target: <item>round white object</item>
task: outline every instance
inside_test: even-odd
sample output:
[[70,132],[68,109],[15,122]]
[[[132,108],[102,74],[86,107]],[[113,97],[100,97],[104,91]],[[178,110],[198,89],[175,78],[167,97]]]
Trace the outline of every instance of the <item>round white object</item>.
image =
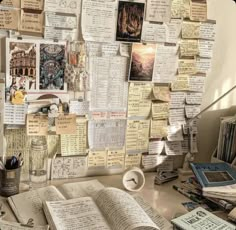
[[124,171],[122,182],[125,189],[129,191],[138,191],[142,189],[145,183],[145,177],[143,172],[140,168],[136,167],[135,167],[127,169],[125,172]]

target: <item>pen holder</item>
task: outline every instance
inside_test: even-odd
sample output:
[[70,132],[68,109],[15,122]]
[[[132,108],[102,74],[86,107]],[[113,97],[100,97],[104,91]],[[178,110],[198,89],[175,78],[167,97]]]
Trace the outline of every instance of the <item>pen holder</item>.
[[8,197],[19,193],[20,176],[21,172],[21,167],[19,167],[15,169],[6,170],[8,169],[0,169],[0,195],[3,196]]

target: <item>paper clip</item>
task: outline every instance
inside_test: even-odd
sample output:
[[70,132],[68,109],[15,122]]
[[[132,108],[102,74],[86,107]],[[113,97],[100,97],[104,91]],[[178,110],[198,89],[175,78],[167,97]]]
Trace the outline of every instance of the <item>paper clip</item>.
[[1,202],[0,204],[0,218],[3,218],[5,216],[6,212],[2,210],[3,206]]
[[33,228],[34,226],[33,220],[34,221],[31,217],[26,224],[19,224],[24,227]]

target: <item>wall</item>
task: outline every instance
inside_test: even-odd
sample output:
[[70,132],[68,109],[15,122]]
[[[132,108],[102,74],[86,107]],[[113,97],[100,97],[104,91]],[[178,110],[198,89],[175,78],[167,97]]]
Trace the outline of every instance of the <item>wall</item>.
[[[202,106],[203,109],[236,84],[236,32],[235,28],[236,16],[236,3],[232,0],[208,0],[208,18],[216,20],[217,24],[216,34],[216,38],[212,62],[212,70],[209,76],[207,76]],[[198,124],[199,132],[198,139],[199,153],[196,159],[199,161],[208,161],[217,144],[219,129],[219,119],[221,116],[232,115],[236,114],[236,108],[233,106],[236,105],[236,89],[235,89],[206,112],[202,116],[199,120]]]

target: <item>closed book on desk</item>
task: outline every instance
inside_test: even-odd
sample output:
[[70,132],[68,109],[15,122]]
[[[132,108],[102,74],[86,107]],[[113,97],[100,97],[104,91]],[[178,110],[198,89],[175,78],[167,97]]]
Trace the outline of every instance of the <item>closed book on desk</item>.
[[206,196],[229,200],[236,201],[236,170],[230,167],[227,163],[221,162],[219,163],[190,163],[192,169],[196,177],[202,188],[203,194],[204,195]]
[[72,230],[83,229],[89,230],[102,229],[135,229],[139,226],[145,226],[138,229],[153,229],[168,230],[172,229],[172,224],[163,217],[140,197],[133,197],[121,190],[114,188],[105,188],[98,180],[92,180],[83,182],[67,183],[57,187],[51,186],[18,194],[8,198],[10,205],[19,221],[25,223],[29,218],[33,218],[35,224],[42,225],[49,224],[52,229],[63,230],[68,229]]
[[172,220],[171,221],[178,229],[183,230],[207,230],[205,229],[214,230],[235,230],[235,226],[232,224],[220,218],[206,210],[200,207],[195,209],[194,210],[183,215]]

